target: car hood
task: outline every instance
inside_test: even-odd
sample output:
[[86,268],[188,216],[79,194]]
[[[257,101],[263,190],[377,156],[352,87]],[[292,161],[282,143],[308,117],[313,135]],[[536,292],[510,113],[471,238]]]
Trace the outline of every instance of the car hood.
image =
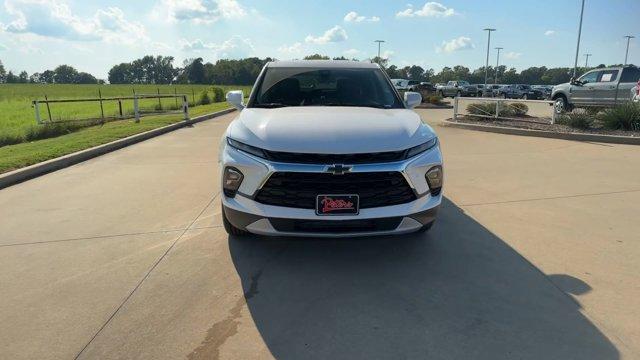
[[233,139],[250,145],[268,150],[290,152],[339,154],[379,152],[403,150],[424,143],[435,136],[433,130],[422,122],[418,114],[409,109],[384,109],[349,107],[308,107],[287,107],[270,109],[254,108],[247,108],[241,111],[238,117],[230,125],[226,134]]

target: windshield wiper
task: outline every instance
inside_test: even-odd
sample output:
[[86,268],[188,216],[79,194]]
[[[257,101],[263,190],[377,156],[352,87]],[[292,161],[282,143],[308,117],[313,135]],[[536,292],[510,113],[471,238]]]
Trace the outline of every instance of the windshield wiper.
[[363,104],[351,103],[342,103],[336,102],[334,103],[329,103],[319,104],[319,106],[335,106],[356,107],[370,107],[374,108],[387,109],[392,107],[390,105],[386,105],[374,103]]
[[256,104],[252,107],[261,108],[277,108],[290,106],[280,103],[262,103],[260,104]]

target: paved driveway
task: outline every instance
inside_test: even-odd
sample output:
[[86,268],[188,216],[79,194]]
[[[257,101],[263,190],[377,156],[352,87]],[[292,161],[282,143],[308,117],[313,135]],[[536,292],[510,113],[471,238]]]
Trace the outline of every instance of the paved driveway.
[[439,127],[437,123],[451,112],[431,110],[420,113],[440,133],[447,169],[446,200],[437,224],[428,235],[358,239],[330,240],[228,238],[221,227],[216,157],[219,138],[234,114],[178,131],[0,191],[0,357],[9,359],[130,358],[249,359],[254,358],[305,359],[405,358],[456,359],[631,359],[640,357],[640,283],[638,279],[640,192],[640,147],[596,144],[502,135]]

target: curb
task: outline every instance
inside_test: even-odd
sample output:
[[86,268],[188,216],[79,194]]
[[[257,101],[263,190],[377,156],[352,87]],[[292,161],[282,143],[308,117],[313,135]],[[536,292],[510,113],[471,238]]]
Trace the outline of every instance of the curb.
[[227,114],[237,110],[234,108],[224,110],[196,117],[192,119],[182,121],[117,140],[56,158],[5,173],[0,175],[0,189],[26,181],[76,164],[114,151],[184,127]]
[[448,120],[443,120],[443,126],[463,129],[480,131],[513,135],[538,137],[577,141],[582,141],[606,143],[633,145],[640,145],[640,137],[630,137],[611,135],[590,134],[576,133],[562,133],[540,130],[523,129],[495,126],[490,126],[455,122]]

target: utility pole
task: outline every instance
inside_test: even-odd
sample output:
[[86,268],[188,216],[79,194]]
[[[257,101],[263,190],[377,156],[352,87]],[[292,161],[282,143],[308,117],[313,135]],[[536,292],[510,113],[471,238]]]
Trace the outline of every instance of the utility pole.
[[577,66],[579,53],[582,24],[583,20],[584,8],[585,0],[582,0],[581,10],[580,14],[579,29],[577,41],[576,53],[575,58],[573,73],[573,78],[575,78],[577,73]]
[[380,60],[381,54],[381,43],[383,43],[386,41],[384,40],[375,40],[374,42],[378,43],[378,54],[377,56]]
[[496,47],[495,49],[497,50],[497,56],[495,72],[494,84],[497,84],[498,74],[499,59],[500,51],[504,48],[500,47]]
[[588,68],[588,60],[591,55],[592,57],[592,54],[588,53],[583,55],[585,56],[586,59],[585,60],[585,69]]
[[489,57],[490,43],[491,33],[492,31],[496,31],[496,29],[492,28],[486,28],[482,30],[488,32],[488,39],[486,56],[485,71],[485,79],[484,84],[485,88],[486,88],[488,76],[488,67]]
[[627,36],[624,36],[627,40],[624,65],[627,65],[628,61],[629,44],[631,39],[636,37],[629,35],[625,35]]

